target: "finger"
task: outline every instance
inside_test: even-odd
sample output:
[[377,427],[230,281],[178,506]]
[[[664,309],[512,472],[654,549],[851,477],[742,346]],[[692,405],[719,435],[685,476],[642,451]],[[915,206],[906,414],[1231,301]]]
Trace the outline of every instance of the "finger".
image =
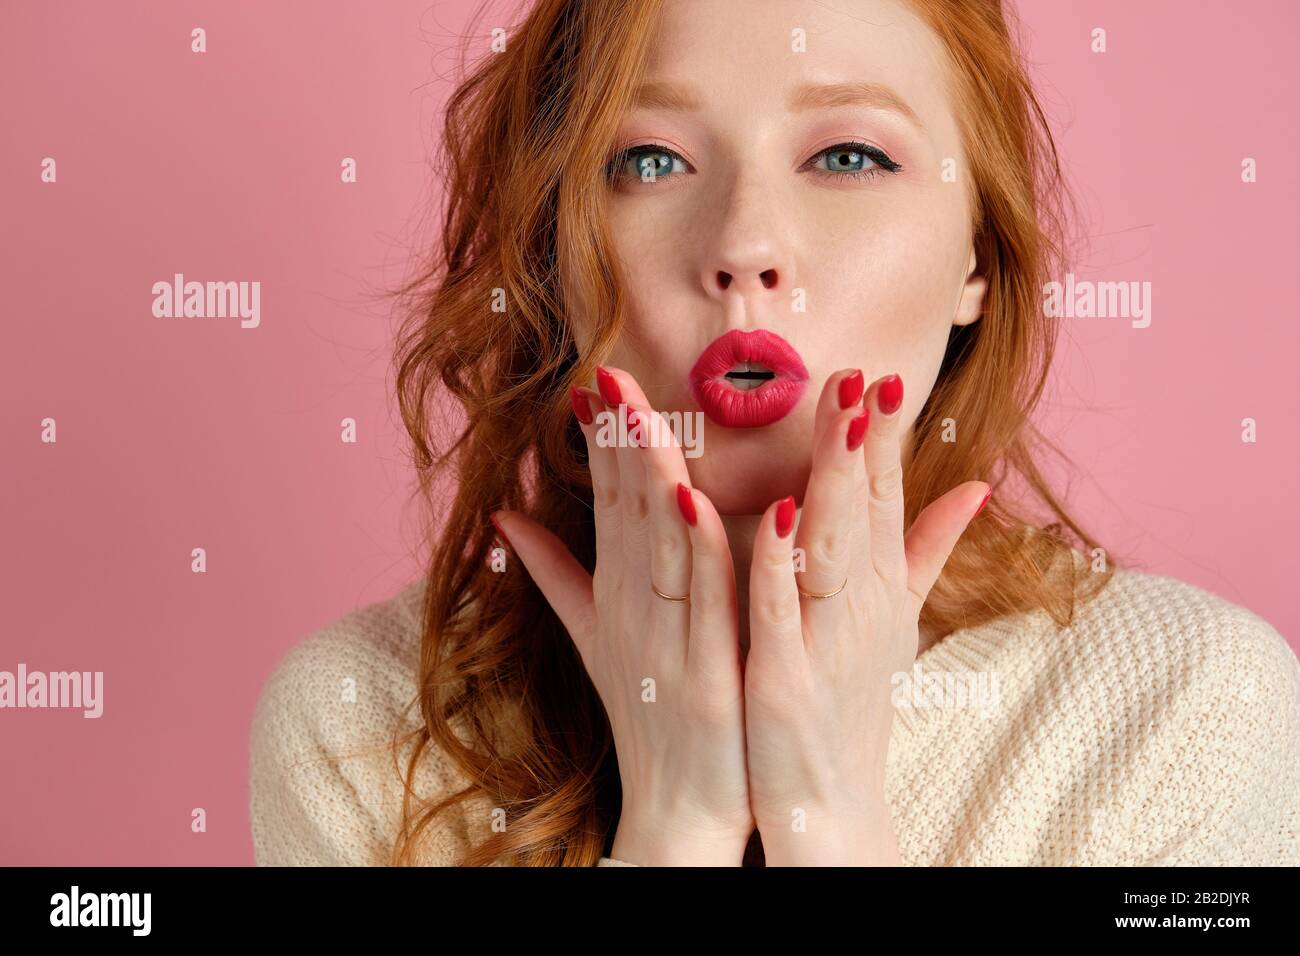
[[803,502],[796,542],[805,557],[805,569],[797,575],[797,582],[803,590],[815,593],[828,593],[840,587],[850,576],[854,533],[865,533],[857,514],[860,485],[866,472],[860,447],[865,439],[869,417],[865,408],[851,403],[847,409],[840,409],[838,378],[843,381],[845,376],[831,376],[825,387],[818,411],[825,409],[826,417],[821,428],[822,437],[813,450],[811,471]]
[[618,461],[615,448],[602,443],[598,438],[608,420],[608,410],[598,394],[593,389],[573,385],[570,393],[573,410],[586,441],[588,464],[592,482],[596,555],[617,554],[622,525]]
[[864,403],[871,413],[871,421],[863,447],[867,481],[867,520],[871,563],[881,580],[899,588],[907,584],[907,569],[903,543],[904,523],[903,475],[901,461],[901,424],[903,417],[903,385],[899,375],[889,375],[877,380],[868,388]]
[[522,513],[508,510],[500,510],[492,514],[493,523],[530,575],[567,630],[585,659],[590,648],[594,617],[594,600],[591,576],[553,533]]
[[631,425],[626,420],[627,408],[622,408],[628,399],[625,390],[630,391],[635,384],[629,374],[620,369],[602,366],[597,369],[597,386],[607,410],[615,416],[605,433],[606,439],[614,443],[614,451],[619,467],[619,490],[622,520],[622,541],[619,545],[628,556],[624,569],[630,580],[644,580],[649,572],[649,557],[641,543],[647,540],[649,512],[644,466],[639,457],[641,450],[631,443],[628,435]]
[[913,613],[918,616],[943,568],[961,536],[974,518],[982,509],[991,494],[990,485],[979,481],[969,481],[955,488],[928,505],[918,516],[906,534],[905,547],[908,566],[908,589],[911,595]]
[[827,423],[832,420],[838,411],[860,404],[864,391],[864,379],[861,369],[842,369],[832,374],[823,388],[816,410],[814,424],[813,447],[818,447],[824,434]]
[[750,658],[759,653],[778,666],[793,666],[802,660],[805,650],[802,629],[802,619],[792,562],[793,530],[797,517],[794,497],[787,497],[767,507],[755,535],[750,572],[749,599],[750,634]]
[[[642,470],[649,512],[648,533],[650,582],[662,592],[676,596],[691,593],[692,541],[688,526],[679,507],[677,485],[690,485],[690,477],[681,447],[667,420],[652,408],[635,378],[628,373],[615,369],[623,401],[628,405],[628,423],[634,437],[640,440],[634,459]],[[674,602],[659,601],[668,610],[674,608]]]
[[731,674],[741,659],[738,639],[738,613],[734,567],[728,541],[722,521],[708,497],[698,490],[682,484],[682,518],[688,528],[692,549],[692,572],[690,586],[690,637],[687,650],[687,669],[694,668],[698,674]]

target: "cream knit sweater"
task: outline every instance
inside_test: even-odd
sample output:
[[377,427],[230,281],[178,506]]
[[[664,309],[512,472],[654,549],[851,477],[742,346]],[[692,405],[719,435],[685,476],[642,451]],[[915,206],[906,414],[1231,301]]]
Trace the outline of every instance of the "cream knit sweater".
[[[1108,587],[1059,632],[1042,611],[951,633],[917,659],[922,678],[897,697],[885,782],[903,861],[910,865],[1300,865],[1300,663],[1284,639],[1263,619],[1206,591],[1166,577],[1119,569]],[[403,788],[386,742],[414,693],[423,580],[388,598],[352,612],[290,649],[263,686],[251,728],[250,809],[255,861],[260,865],[384,865],[399,816]],[[491,805],[478,797],[443,819],[419,852],[428,865],[455,865],[467,847],[491,830]],[[445,761],[424,759],[416,776],[417,793],[427,798],[464,783]]]

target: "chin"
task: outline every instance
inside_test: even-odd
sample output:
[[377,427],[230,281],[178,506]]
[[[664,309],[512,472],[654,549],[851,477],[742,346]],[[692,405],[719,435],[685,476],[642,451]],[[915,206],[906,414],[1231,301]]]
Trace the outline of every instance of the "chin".
[[800,505],[811,471],[811,449],[808,439],[778,442],[775,437],[766,437],[755,431],[739,437],[720,437],[715,430],[706,441],[704,454],[689,465],[693,485],[706,494],[720,515],[743,515],[762,514],[772,502],[792,494]]

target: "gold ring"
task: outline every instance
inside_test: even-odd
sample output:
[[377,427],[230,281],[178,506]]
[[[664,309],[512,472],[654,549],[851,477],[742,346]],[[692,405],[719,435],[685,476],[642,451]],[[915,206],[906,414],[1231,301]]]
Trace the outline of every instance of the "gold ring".
[[814,593],[805,591],[796,584],[796,586],[801,596],[816,599],[822,599],[831,597],[843,590],[847,583],[847,575],[845,580],[840,586],[833,590],[825,593]]
[[666,600],[674,602],[685,602],[689,600],[689,595],[681,597],[676,597],[665,594],[657,589],[651,581],[651,587],[655,594]]

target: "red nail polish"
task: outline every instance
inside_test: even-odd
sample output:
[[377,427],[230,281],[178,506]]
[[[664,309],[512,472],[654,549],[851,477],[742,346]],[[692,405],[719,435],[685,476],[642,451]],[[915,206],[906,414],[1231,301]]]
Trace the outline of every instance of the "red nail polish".
[[490,519],[498,534],[505,543],[513,549],[509,539],[498,520],[495,512],[490,515]]
[[[991,496],[991,488],[985,495],[975,513],[976,516],[980,513]],[[972,518],[975,516],[973,514]]]
[[697,523],[697,513],[690,489],[684,484],[679,482],[677,486],[677,502],[683,517],[690,526],[694,527]]
[[861,399],[864,388],[864,378],[861,370],[856,370],[850,375],[842,379],[839,384],[838,393],[840,408],[845,409],[855,404]]
[[901,406],[903,398],[903,385],[900,377],[896,374],[890,376],[882,382],[878,390],[878,404],[882,414],[891,414]]
[[597,368],[597,380],[599,393],[606,404],[616,406],[623,403],[620,389],[616,377],[602,366]]
[[790,532],[793,527],[796,509],[793,496],[787,496],[778,503],[775,517],[776,531],[779,538],[785,538]]
[[861,414],[850,421],[847,434],[847,448],[850,452],[859,448],[863,442],[867,430],[869,419],[869,413],[865,409]]
[[[629,407],[626,414],[628,438],[633,446],[643,448],[649,447],[649,433],[650,425],[636,411]],[[635,438],[633,432],[637,433]]]
[[593,424],[593,417],[589,402],[585,395],[575,386],[571,386],[571,401],[574,413],[580,422],[585,425]]

